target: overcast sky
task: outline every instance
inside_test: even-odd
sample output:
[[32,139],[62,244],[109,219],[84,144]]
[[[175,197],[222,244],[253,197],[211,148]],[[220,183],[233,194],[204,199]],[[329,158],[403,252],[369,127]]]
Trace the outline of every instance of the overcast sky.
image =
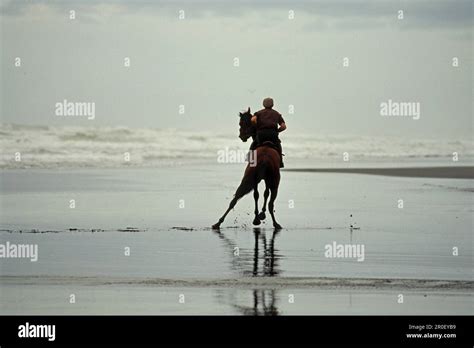
[[[2,1],[1,25],[2,123],[100,126],[165,127],[236,132],[238,112],[248,106],[258,110],[264,97],[273,96],[276,107],[285,117],[290,131],[323,134],[402,134],[412,137],[466,137],[472,134],[472,62],[473,8],[472,1],[320,1],[316,2],[234,1],[209,2],[93,1]],[[96,102],[95,120],[55,116],[55,103],[65,100]],[[389,100],[421,103],[421,119],[381,117],[380,103]],[[124,67],[124,57],[131,57],[131,67]],[[452,67],[453,56],[459,58],[459,67]],[[349,57],[349,67],[343,67],[343,57]],[[21,58],[21,67],[14,66],[16,56]],[[178,114],[179,105],[185,105],[185,114]],[[75,10],[76,19],[70,20],[70,10]],[[294,105],[294,114],[288,114],[289,105]],[[185,19],[179,19],[180,10],[184,10]],[[404,19],[398,19],[399,10],[403,10]],[[289,10],[294,10],[294,19],[289,18]],[[239,67],[234,66],[235,58],[239,59]]]

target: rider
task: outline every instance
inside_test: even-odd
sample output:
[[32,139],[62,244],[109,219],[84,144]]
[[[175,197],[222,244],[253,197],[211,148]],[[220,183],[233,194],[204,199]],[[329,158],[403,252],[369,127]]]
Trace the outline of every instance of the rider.
[[266,141],[270,141],[276,145],[280,155],[280,168],[284,167],[282,155],[282,151],[281,142],[278,136],[278,133],[284,131],[287,127],[281,114],[275,110],[272,110],[274,103],[272,98],[264,98],[263,103],[264,109],[256,112],[251,119],[252,123],[256,125],[257,131],[257,135],[256,142],[252,143],[251,150],[255,149],[257,144],[261,144]]

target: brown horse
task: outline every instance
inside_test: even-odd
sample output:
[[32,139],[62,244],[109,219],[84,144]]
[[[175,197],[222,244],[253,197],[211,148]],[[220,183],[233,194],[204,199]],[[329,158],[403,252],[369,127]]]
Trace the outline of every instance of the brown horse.
[[[273,223],[274,228],[281,229],[281,227],[277,222],[274,215],[274,202],[277,196],[280,179],[280,155],[271,142],[266,142],[255,149],[254,157],[257,165],[249,163],[246,168],[243,179],[227,209],[223,216],[211,227],[217,230],[227,215],[234,207],[239,199],[253,190],[255,203],[255,217],[253,221],[253,225],[259,225],[266,217],[265,212],[266,210],[267,200],[270,194],[270,200],[268,206]],[[255,140],[256,134],[256,130],[251,121],[251,116],[250,108],[244,113],[240,113],[240,130],[239,137],[244,143],[251,137]],[[258,212],[258,200],[259,198],[258,185],[261,180],[264,180],[266,187],[264,194],[264,202],[261,213]]]

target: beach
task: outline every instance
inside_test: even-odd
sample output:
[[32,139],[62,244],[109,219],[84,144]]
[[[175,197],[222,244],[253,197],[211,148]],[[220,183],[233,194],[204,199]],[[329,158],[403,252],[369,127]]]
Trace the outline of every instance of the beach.
[[[410,163],[399,166],[368,163],[363,166],[323,165],[307,167],[307,161],[290,161],[282,172],[281,188],[275,204],[276,218],[284,229],[275,231],[268,219],[256,229],[253,225],[253,196],[243,197],[217,232],[209,228],[223,213],[241,179],[243,165],[198,161],[151,168],[5,169],[1,172],[1,204],[0,243],[33,244],[38,245],[38,260],[7,258],[1,259],[0,312],[7,314],[361,314],[473,314],[472,248],[472,167],[457,170],[453,164],[449,170],[435,162],[429,166]],[[328,257],[327,248],[332,245],[363,245],[364,257]],[[75,294],[75,303],[70,303],[70,294]]]
[[302,168],[288,169],[289,172],[301,172],[324,173],[342,173],[359,174],[376,175],[400,177],[423,178],[436,178],[459,179],[474,179],[474,167],[468,166],[456,166],[452,167],[413,167],[391,168]]
[[236,344],[305,346],[324,345],[469,345],[473,344],[474,278],[473,1],[464,1],[199,1],[24,1],[4,0],[0,5],[2,58],[0,104],[0,321],[0,347],[52,344],[63,345],[211,345]]

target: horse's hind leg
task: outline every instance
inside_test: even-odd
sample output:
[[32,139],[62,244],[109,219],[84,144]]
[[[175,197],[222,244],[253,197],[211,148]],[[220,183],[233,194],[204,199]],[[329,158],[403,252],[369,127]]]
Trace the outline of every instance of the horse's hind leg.
[[253,221],[253,224],[256,225],[260,225],[261,222],[260,221],[258,211],[258,202],[259,196],[258,187],[257,185],[254,189],[255,210],[254,213],[255,213],[255,217]]
[[261,220],[265,220],[266,218],[265,212],[266,212],[267,201],[270,193],[268,186],[266,186],[264,193],[264,202],[261,213],[258,216],[259,219]]
[[282,228],[277,222],[274,215],[274,202],[277,196],[278,190],[278,188],[275,188],[271,189],[271,194],[269,203],[268,207],[272,218],[273,224],[275,229],[280,229]]
[[249,183],[244,181],[241,184],[236,191],[234,197],[231,201],[228,208],[224,214],[218,221],[216,224],[212,225],[213,230],[214,229],[218,229],[225,218],[229,212],[233,209],[236,204],[238,200],[251,191],[252,187]]

